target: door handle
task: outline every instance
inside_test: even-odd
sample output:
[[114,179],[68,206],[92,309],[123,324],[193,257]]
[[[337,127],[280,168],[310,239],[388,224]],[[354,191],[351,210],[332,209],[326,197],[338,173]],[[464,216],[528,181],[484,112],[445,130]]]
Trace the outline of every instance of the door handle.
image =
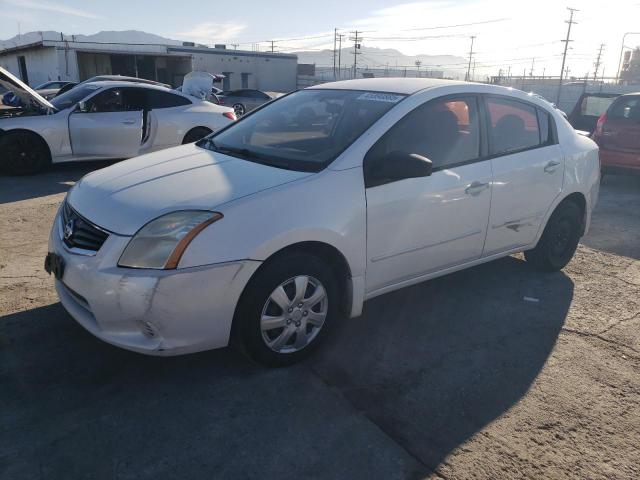
[[552,161],[554,160],[550,161],[545,165],[544,170],[547,173],[554,173],[556,169],[556,167],[560,165],[560,162],[558,161]]
[[475,181],[468,185],[465,189],[465,193],[474,196],[480,194],[481,192],[489,187],[489,183],[484,183],[479,181]]
[[122,122],[122,124],[128,125],[132,125],[136,122],[135,121],[134,119],[127,119]]

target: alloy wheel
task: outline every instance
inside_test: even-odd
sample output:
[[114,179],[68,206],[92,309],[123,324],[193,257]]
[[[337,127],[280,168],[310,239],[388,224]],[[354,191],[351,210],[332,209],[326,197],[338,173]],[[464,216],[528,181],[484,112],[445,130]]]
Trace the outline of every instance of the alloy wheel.
[[305,275],[300,275],[287,280],[274,289],[266,301],[261,314],[260,325],[263,342],[273,351],[279,353],[293,353],[301,350],[314,341],[322,328],[328,313],[328,299],[326,290],[320,281],[313,277]]

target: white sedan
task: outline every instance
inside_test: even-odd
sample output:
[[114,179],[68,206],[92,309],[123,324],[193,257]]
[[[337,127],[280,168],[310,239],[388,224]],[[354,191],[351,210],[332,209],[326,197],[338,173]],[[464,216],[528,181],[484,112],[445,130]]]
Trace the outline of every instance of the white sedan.
[[54,163],[78,160],[123,159],[197,140],[227,125],[236,119],[232,109],[220,106],[165,88],[148,84],[120,81],[103,81],[80,84],[49,102],[10,73],[0,67],[0,86],[14,93],[22,106],[18,108],[0,109],[0,169],[15,175],[35,173]]
[[250,114],[228,128],[198,142],[133,159],[87,175],[71,189],[52,227],[45,268],[53,274],[61,303],[80,324],[100,339],[123,348],[154,355],[173,355],[226,346],[233,336],[253,358],[273,366],[292,363],[309,353],[341,318],[360,315],[365,300],[416,283],[522,251],[533,266],[548,271],[560,270],[571,260],[580,238],[588,228],[599,189],[598,147],[589,139],[577,134],[556,109],[527,93],[495,86],[437,80],[384,78],[328,83],[289,94]]

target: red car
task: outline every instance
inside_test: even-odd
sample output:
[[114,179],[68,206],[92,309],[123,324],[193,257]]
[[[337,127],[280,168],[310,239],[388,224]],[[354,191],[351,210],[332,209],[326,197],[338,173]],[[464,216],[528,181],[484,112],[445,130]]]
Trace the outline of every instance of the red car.
[[599,117],[593,138],[600,147],[600,159],[603,172],[635,173],[640,174],[640,93],[633,93],[620,96],[612,103],[605,113]]

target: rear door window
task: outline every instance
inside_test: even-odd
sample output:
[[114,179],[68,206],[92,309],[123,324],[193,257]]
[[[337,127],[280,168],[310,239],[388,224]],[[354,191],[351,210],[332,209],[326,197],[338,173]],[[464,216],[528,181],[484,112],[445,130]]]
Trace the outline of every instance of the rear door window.
[[536,147],[547,143],[549,132],[547,119],[546,136],[543,141],[538,123],[537,109],[533,106],[525,103],[498,97],[488,97],[486,102],[489,119],[488,129],[491,153],[495,155],[511,153]]

